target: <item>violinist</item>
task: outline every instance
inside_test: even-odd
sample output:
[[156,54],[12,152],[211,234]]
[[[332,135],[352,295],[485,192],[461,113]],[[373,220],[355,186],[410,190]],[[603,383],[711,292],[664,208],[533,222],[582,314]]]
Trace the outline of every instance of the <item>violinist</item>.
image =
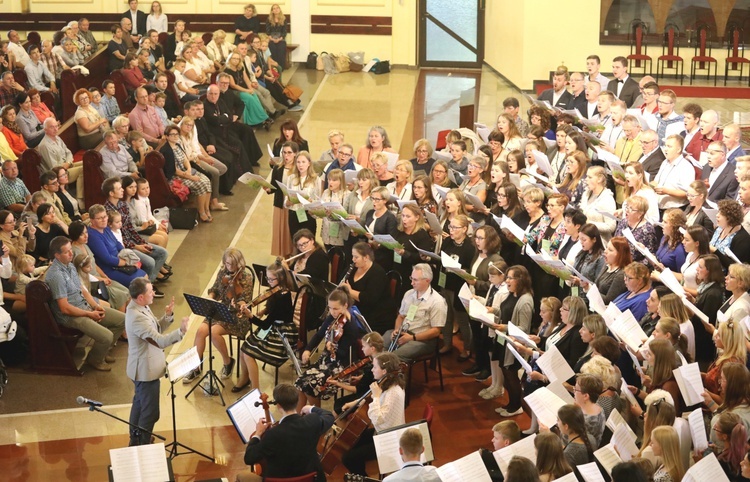
[[304,406],[298,415],[296,409],[298,403],[299,393],[292,385],[283,383],[276,386],[273,391],[273,397],[281,412],[281,417],[277,426],[271,427],[270,421],[261,419],[256,426],[256,431],[247,446],[244,459],[248,466],[262,461],[263,469],[263,476],[247,471],[237,474],[236,482],[259,482],[266,478],[288,478],[297,477],[313,472],[317,472],[317,481],[322,482],[326,480],[316,449],[319,438],[332,426],[334,418],[332,413],[318,407]]
[[[301,359],[302,364],[307,364],[310,360],[311,352],[325,339],[325,344],[323,352],[317,360],[295,382],[296,387],[306,395],[308,404],[320,406],[320,399],[330,399],[338,389],[325,383],[328,378],[336,374],[359,358],[358,353],[357,341],[361,333],[353,317],[351,309],[352,303],[347,288],[336,288],[328,296],[329,315],[307,345]],[[300,397],[300,407],[304,404],[304,400]]]
[[352,262],[356,270],[341,284],[349,289],[350,294],[360,312],[368,322],[372,330],[382,334],[390,327],[389,319],[393,319],[395,307],[388,293],[388,282],[385,270],[378,264],[374,262],[374,251],[370,244],[363,242],[357,242],[352,248]]
[[[229,334],[239,337],[244,337],[250,327],[249,319],[241,316],[239,306],[243,303],[249,303],[252,299],[254,280],[252,272],[246,269],[246,262],[241,250],[231,247],[225,250],[222,259],[222,265],[215,281],[208,294],[210,298],[218,301],[228,306],[230,312],[233,316],[233,323],[228,323],[221,321],[212,321],[211,328],[212,343],[222,356],[223,366],[220,372],[220,379],[230,379],[235,362],[229,355],[226,343],[223,336]],[[205,320],[200,325],[196,333],[194,343],[202,361],[208,334],[208,324]],[[200,366],[183,378],[183,383],[187,384],[200,377],[202,369]]]
[[293,311],[290,274],[279,263],[275,263],[267,267],[266,278],[269,285],[269,290],[266,295],[271,294],[265,301],[265,306],[258,316],[252,315],[251,310],[252,306],[265,296],[263,295],[249,304],[243,304],[241,308],[242,312],[255,327],[250,329],[241,348],[241,357],[244,376],[240,377],[232,392],[237,393],[245,389],[251,384],[255,388],[259,388],[259,371],[256,359],[275,367],[280,366],[289,358],[279,332],[288,340],[292,347],[297,343],[298,331],[293,321]]
[[[383,353],[373,358],[372,375],[376,381],[370,385],[372,400],[369,404],[368,411],[368,416],[372,422],[372,427],[364,431],[359,439],[349,452],[344,455],[342,461],[349,471],[355,474],[366,476],[366,461],[376,459],[376,453],[373,438],[373,434],[405,424],[405,415],[404,411],[405,395],[404,389],[405,383],[399,359],[394,353]],[[350,408],[359,402],[355,401],[343,406],[344,410]]]
[[343,405],[349,402],[357,400],[363,396],[368,391],[371,384],[374,380],[371,368],[371,361],[374,357],[383,352],[384,348],[384,342],[382,336],[376,332],[370,332],[362,337],[362,351],[366,358],[349,366],[355,369],[358,364],[365,363],[358,371],[359,373],[349,377],[349,381],[341,376],[346,373],[347,369],[339,372],[339,377],[330,377],[327,383],[352,394],[341,397],[335,400],[334,405],[334,412],[339,415],[343,410]]
[[[309,275],[313,280],[327,280],[329,269],[329,260],[325,251],[321,245],[315,240],[315,236],[309,229],[301,229],[294,234],[293,239],[294,248],[293,256],[300,256],[295,258],[287,268],[297,274]],[[307,305],[306,316],[306,320],[318,320],[325,307],[325,299],[322,297],[311,297]],[[303,297],[299,296],[295,307],[294,316],[295,323],[299,326],[300,320],[300,313],[302,298]]]

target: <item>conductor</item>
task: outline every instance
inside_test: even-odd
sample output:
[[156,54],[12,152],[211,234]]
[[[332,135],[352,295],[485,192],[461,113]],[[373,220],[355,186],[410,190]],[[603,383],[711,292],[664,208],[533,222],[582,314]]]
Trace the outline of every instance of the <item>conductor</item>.
[[263,466],[263,477],[247,471],[237,474],[236,482],[259,482],[268,477],[285,478],[296,477],[317,471],[317,481],[326,481],[325,475],[322,469],[316,449],[319,438],[333,425],[334,417],[330,411],[309,405],[304,406],[298,415],[296,411],[299,393],[295,387],[289,384],[278,384],[273,391],[273,398],[283,414],[277,426],[271,428],[270,421],[261,418],[256,427],[256,432],[248,444],[245,455],[245,463],[251,465],[260,462]]
[[[166,334],[164,333],[173,320],[174,297],[166,308],[164,316],[158,320],[148,306],[153,303],[155,293],[151,282],[144,277],[134,279],[130,284],[129,289],[131,300],[126,309],[125,324],[128,340],[128,358],[126,371],[128,376],[135,383],[135,393],[130,415],[130,423],[151,432],[160,415],[159,410],[160,379],[165,373],[166,361],[163,349],[181,340],[188,329],[188,317],[183,318],[179,329]],[[131,427],[129,446],[149,444],[151,440],[151,433],[143,433]]]

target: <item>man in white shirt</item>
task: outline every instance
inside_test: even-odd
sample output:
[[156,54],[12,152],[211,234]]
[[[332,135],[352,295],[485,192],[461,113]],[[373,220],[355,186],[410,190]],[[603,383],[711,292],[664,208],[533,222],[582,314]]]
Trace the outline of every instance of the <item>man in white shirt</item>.
[[420,460],[421,456],[424,451],[423,438],[421,432],[418,428],[413,427],[406,430],[402,433],[399,439],[399,450],[403,463],[402,468],[385,478],[382,482],[440,482],[441,480],[437,473],[437,469],[433,466],[426,466],[422,464]]
[[610,122],[606,127],[602,134],[601,139],[603,142],[600,147],[610,152],[614,152],[617,141],[622,137],[624,137],[622,122],[627,110],[627,108],[624,102],[617,99],[610,107]]
[[618,99],[625,101],[626,105],[630,108],[633,104],[640,91],[638,83],[628,75],[628,61],[626,57],[618,56],[613,59],[612,68],[615,79],[608,83],[607,90],[615,94]]
[[600,72],[601,61],[599,55],[591,55],[587,57],[586,63],[586,67],[589,74],[584,78],[586,82],[592,81],[596,81],[603,87],[609,84],[610,80]]
[[14,55],[16,63],[15,68],[23,69],[30,61],[30,57],[22,45],[20,39],[18,32],[14,30],[10,30],[8,33],[8,38],[9,42],[8,46],[8,50]]
[[658,104],[660,88],[655,82],[648,82],[641,90],[641,94],[644,100],[644,101],[640,108],[641,116],[647,121],[649,129],[656,130],[658,125],[658,121],[656,117],[659,111],[659,102]]
[[732,123],[725,126],[723,132],[723,141],[727,149],[727,162],[733,162],[738,157],[747,155],[741,146],[740,138],[741,134],[740,127],[736,124]]
[[394,352],[402,360],[408,362],[419,356],[433,353],[442,328],[445,324],[447,315],[447,304],[444,298],[430,286],[433,276],[431,267],[425,263],[417,263],[413,268],[410,280],[413,288],[404,295],[395,324],[395,329],[387,331],[384,336],[385,346],[389,346],[393,335],[400,330],[404,322],[409,322],[409,329],[402,332],[397,342],[397,347]]
[[659,112],[656,116],[657,123],[656,132],[661,146],[667,138],[673,135],[678,135],[682,132],[684,125],[684,117],[677,114],[674,110],[676,102],[676,94],[671,89],[667,89],[660,92],[658,100],[658,106]]
[[55,83],[55,77],[41,60],[41,53],[38,45],[32,45],[28,47],[30,60],[24,68],[27,75],[27,79],[28,87],[35,89],[40,92],[50,91],[56,94],[58,90]]
[[601,86],[598,82],[594,81],[588,81],[586,85],[585,95],[587,103],[585,110],[581,112],[588,119],[593,119],[593,117],[597,115],[598,111],[598,103],[599,95],[601,92]]
[[657,194],[660,212],[672,208],[681,208],[687,204],[687,191],[690,185],[695,179],[695,171],[691,163],[682,156],[683,138],[678,135],[672,135],[666,139],[664,147],[665,158],[654,180],[656,185],[654,189]]

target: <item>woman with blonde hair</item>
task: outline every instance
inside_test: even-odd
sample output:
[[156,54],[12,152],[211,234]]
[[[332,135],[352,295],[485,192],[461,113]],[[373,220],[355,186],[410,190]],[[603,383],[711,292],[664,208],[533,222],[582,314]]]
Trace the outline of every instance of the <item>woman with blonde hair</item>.
[[[658,198],[656,193],[646,179],[646,173],[641,163],[636,162],[624,165],[626,187],[625,198],[633,196],[639,196],[645,199],[648,203],[648,209],[646,214],[646,218],[649,222],[654,223],[660,221],[660,215],[658,209]],[[616,217],[622,217],[624,208],[615,212]]]
[[605,169],[600,166],[590,166],[586,172],[585,181],[586,187],[580,200],[579,208],[587,217],[587,222],[595,225],[599,230],[602,240],[605,244],[609,241],[616,226],[615,220],[605,216],[602,213],[613,215],[616,209],[615,199],[612,193],[607,187],[607,177]]
[[388,248],[381,246],[376,242],[372,240],[373,235],[388,235],[395,236],[398,229],[399,222],[396,215],[388,208],[389,193],[386,187],[379,186],[372,190],[370,198],[373,208],[366,213],[362,223],[368,231],[366,236],[374,251],[374,261],[389,272],[393,264],[393,253]]
[[434,149],[429,141],[423,138],[416,141],[414,145],[414,149],[415,157],[410,160],[415,173],[421,170],[428,176],[435,162],[435,159],[433,159]]
[[[740,363],[744,365],[747,360],[747,350],[745,344],[744,330],[740,323],[733,321],[721,322],[712,337],[718,352],[716,360],[712,362],[705,374],[703,383],[705,388],[705,393],[709,395],[711,399],[716,405],[720,405],[724,403],[724,394],[721,388],[720,379],[722,375],[723,368],[726,363]],[[709,403],[709,408],[716,408]]]
[[[306,151],[301,151],[296,155],[295,163],[289,178],[289,188],[298,191],[309,201],[317,200],[320,197],[322,185],[317,173],[313,167],[312,160],[310,153]],[[289,227],[290,231],[293,236],[301,229],[307,229],[314,234],[316,233],[317,224],[315,219],[307,214],[301,206],[293,204],[291,200],[287,200],[287,207],[295,206],[294,213],[290,213],[289,220]]]
[[655,390],[645,398],[644,403],[645,409],[641,410],[640,406],[630,406],[631,410],[635,415],[643,418],[643,431],[641,447],[637,457],[649,460],[654,464],[659,460],[654,456],[652,448],[650,444],[653,430],[660,426],[673,426],[677,418],[674,405],[674,401],[669,393],[663,390]]
[[468,217],[469,215],[465,208],[465,197],[462,191],[458,189],[451,189],[446,195],[443,201],[443,214],[440,219],[443,225],[443,231],[442,235],[444,239],[449,236],[449,225],[452,219],[459,215],[464,215]]
[[536,450],[536,465],[542,482],[550,482],[572,472],[573,470],[563,454],[563,446],[559,437],[555,434],[551,432],[542,432],[537,435],[534,441],[534,445]]
[[681,481],[685,471],[680,453],[680,444],[678,435],[674,427],[668,426],[661,426],[656,428],[652,431],[651,446],[655,456],[661,457],[662,463],[657,469],[654,475],[654,482],[677,482]]
[[411,275],[413,266],[421,261],[417,248],[431,252],[434,248],[434,243],[429,233],[427,224],[422,211],[419,207],[413,204],[406,204],[402,210],[398,230],[393,236],[403,247],[394,249],[394,269],[401,275],[402,283],[401,293],[398,294],[399,298],[409,289],[408,281]]
[[729,266],[727,275],[725,278],[725,289],[732,294],[724,303],[719,310],[726,319],[741,322],[746,316],[750,315],[750,294],[747,292],[750,287],[750,267],[746,264],[738,264],[736,263]]
[[[394,171],[394,181],[387,184],[386,186],[388,193],[393,195],[402,201],[412,199],[412,193],[413,169],[411,162],[406,160],[399,160],[396,164]],[[397,211],[399,206],[395,206]]]
[[513,150],[520,149],[522,145],[523,139],[512,116],[506,113],[498,115],[496,127],[498,131],[503,135],[504,139],[502,146],[503,150],[502,151],[496,160],[506,160],[507,154]]
[[[338,202],[343,206],[344,201],[349,192],[346,188],[345,175],[341,169],[331,169],[327,175],[327,188],[322,192],[321,199],[322,202]],[[322,230],[321,235],[327,251],[334,246],[344,246],[344,241],[348,238],[347,231],[342,222],[332,220],[327,216],[322,219]]]
[[688,226],[698,225],[704,228],[709,238],[711,238],[715,229],[714,223],[708,216],[703,208],[711,209],[711,206],[706,202],[708,197],[708,189],[703,180],[696,180],[691,183],[687,191],[687,197],[688,205],[683,209],[686,216],[686,222]]
[[385,186],[392,182],[395,178],[394,173],[388,168],[388,157],[382,152],[375,152],[370,159],[370,164],[371,168],[376,175],[380,186]]
[[672,318],[679,323],[680,331],[687,338],[687,351],[689,355],[688,360],[695,360],[696,353],[695,350],[695,331],[690,319],[690,315],[687,310],[682,300],[676,294],[669,294],[661,297],[658,312],[659,315],[662,319],[667,317]]
[[580,374],[587,374],[596,377],[602,381],[602,391],[595,402],[602,408],[605,419],[608,419],[612,411],[622,409],[622,400],[619,395],[620,384],[622,378],[621,374],[611,361],[599,354],[595,354],[581,367]]
[[230,54],[235,50],[235,46],[226,41],[226,31],[219,29],[213,32],[212,39],[206,46],[209,58],[223,66],[226,62]]
[[266,28],[266,34],[269,36],[268,41],[268,46],[271,53],[271,57],[279,64],[279,71],[281,71],[286,62],[286,56],[287,44],[285,39],[287,34],[287,29],[286,18],[278,4],[273,4],[267,19]]
[[[86,88],[80,88],[74,93],[73,98],[74,103],[78,106],[74,116],[77,128],[79,144],[82,149],[94,149],[103,140],[103,134],[109,127],[109,123],[106,118],[102,117],[96,109],[91,104],[91,95]],[[2,119],[5,120],[5,114]]]
[[[487,162],[482,156],[473,156],[470,160],[467,168],[468,174],[464,179],[459,188],[463,192],[474,195],[484,204],[487,197],[487,185],[483,178],[484,172],[487,166]],[[465,207],[475,221],[479,221],[484,219],[488,211],[486,208],[479,210],[469,201]]]
[[[242,121],[247,125],[253,126],[260,125],[268,131],[272,122],[262,104],[257,91],[252,86],[252,82],[244,66],[244,62],[239,53],[229,53],[227,57],[223,72],[229,76],[229,85],[231,89],[235,91],[244,105]],[[224,45],[230,45],[225,42]]]

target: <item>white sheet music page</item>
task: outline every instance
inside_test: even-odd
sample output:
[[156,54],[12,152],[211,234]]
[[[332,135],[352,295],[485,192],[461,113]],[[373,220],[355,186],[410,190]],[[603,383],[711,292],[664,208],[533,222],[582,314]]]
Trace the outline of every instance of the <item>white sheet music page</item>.
[[620,424],[615,430],[613,434],[612,441],[620,457],[624,461],[628,461],[638,454],[639,450],[636,444],[636,437],[635,435],[627,424]]
[[500,469],[504,476],[507,476],[507,468],[513,456],[520,456],[528,458],[536,465],[536,450],[534,444],[536,434],[531,435],[531,436],[524,438],[513,444],[493,452],[493,455]]
[[618,454],[612,443],[604,446],[594,452],[594,456],[601,464],[607,473],[611,475],[612,468],[623,461]]
[[136,446],[110,450],[110,460],[112,467],[114,482],[162,482],[170,480],[164,443]]
[[437,468],[437,472],[442,482],[464,482],[468,481],[477,482],[491,482],[491,479],[483,462],[480,453],[477,451],[466,456]]
[[379,473],[386,474],[400,470],[403,463],[399,451],[399,440],[404,431],[410,428],[418,428],[422,434],[424,450],[419,461],[423,463],[434,461],[434,456],[429,429],[426,422],[420,424],[407,426],[400,429],[390,430],[382,434],[378,434],[373,437],[379,469]]
[[706,431],[701,408],[698,408],[689,414],[688,418],[689,426],[693,442],[693,449],[701,452],[708,447],[708,443]]
[[199,366],[201,362],[197,352],[195,345],[167,364],[170,383],[184,376],[191,371]]
[[681,366],[673,371],[682,395],[687,406],[698,404],[703,402],[702,394],[704,389],[699,367],[697,363],[690,364]]
[[536,360],[538,365],[549,379],[552,382],[559,380],[564,381],[568,380],[576,374],[556,347],[555,345],[551,345],[549,350],[548,350]]
[[599,469],[595,461],[587,464],[577,466],[578,470],[585,482],[605,482]]
[[565,402],[546,387],[543,387],[538,389],[524,398],[531,409],[537,416],[539,423],[549,427],[554,426],[557,422],[557,413],[560,407],[565,406]]
[[688,469],[681,482],[704,482],[708,481],[715,482],[729,482],[729,480],[714,454],[712,453],[706,457],[705,457]]
[[586,294],[592,311],[601,315],[605,312],[606,306],[600,293],[597,286],[594,284],[590,284],[588,292]]
[[254,406],[255,402],[260,401],[261,392],[257,389],[253,389],[252,391],[227,408],[227,412],[234,424],[243,442],[247,443],[255,431],[258,420],[265,417],[265,414],[262,406]]

